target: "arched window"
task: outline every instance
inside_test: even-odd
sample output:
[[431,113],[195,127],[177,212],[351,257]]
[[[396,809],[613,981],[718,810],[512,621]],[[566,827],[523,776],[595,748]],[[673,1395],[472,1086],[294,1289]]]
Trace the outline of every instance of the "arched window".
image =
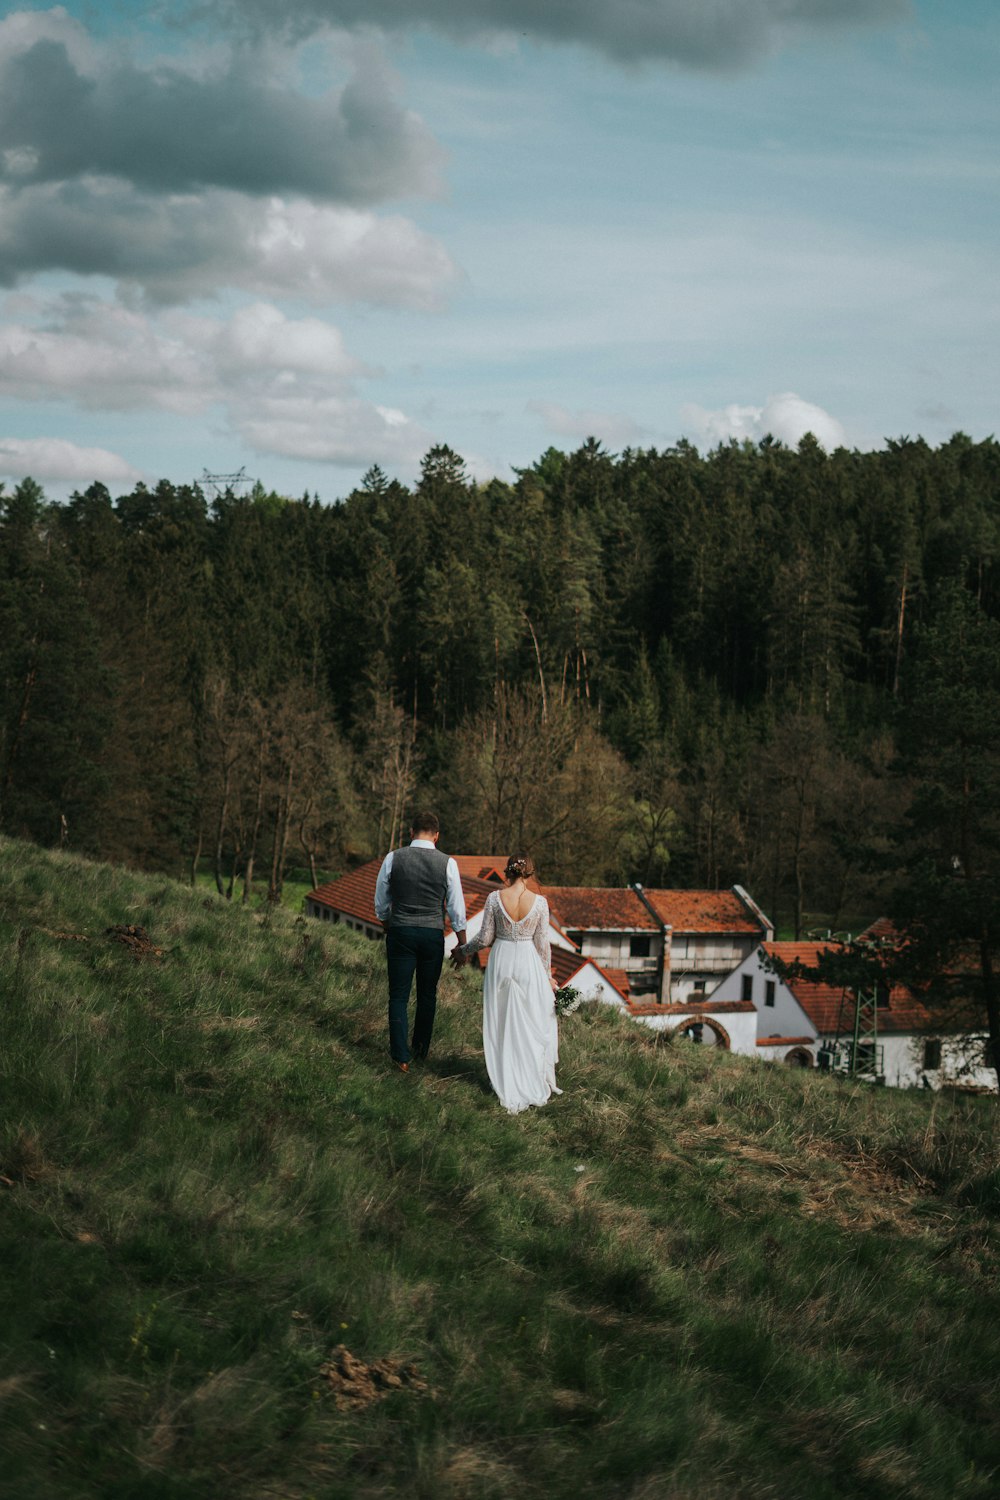
[[678,1026],[674,1028],[673,1035],[683,1037],[703,1045],[717,1046],[729,1050],[731,1045],[729,1036],[723,1027],[711,1017],[697,1016],[682,1020]]

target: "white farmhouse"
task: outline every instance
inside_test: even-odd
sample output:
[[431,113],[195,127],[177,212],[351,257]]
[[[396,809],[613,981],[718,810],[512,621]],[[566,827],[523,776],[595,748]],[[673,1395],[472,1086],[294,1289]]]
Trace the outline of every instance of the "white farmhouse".
[[656,889],[636,885],[622,888],[543,886],[553,917],[581,951],[611,973],[621,973],[627,980],[630,997],[638,1004],[685,1005],[703,1003],[729,973],[762,942],[773,938],[773,926],[740,886],[725,891]]
[[[767,965],[770,958],[814,969],[820,953],[839,946],[829,942],[766,942],[742,961],[717,989],[712,999],[752,1004],[756,1014],[756,1051],[761,1057],[795,1066],[822,1066],[831,1059],[833,1046],[853,1038],[854,997],[847,989],[805,978],[784,978]],[[996,1091],[996,1077],[986,1058],[986,1031],[955,1022],[946,1011],[932,1010],[903,986],[893,986],[879,1002],[875,1070],[889,1086],[938,1088],[946,1084],[977,1090]]]

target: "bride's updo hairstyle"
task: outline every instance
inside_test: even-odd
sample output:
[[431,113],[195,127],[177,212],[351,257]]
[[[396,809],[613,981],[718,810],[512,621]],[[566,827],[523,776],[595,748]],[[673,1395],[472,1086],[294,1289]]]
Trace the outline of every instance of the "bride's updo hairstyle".
[[505,869],[505,877],[508,883],[512,883],[519,878],[529,879],[535,872],[530,858],[524,854],[512,854],[508,859]]

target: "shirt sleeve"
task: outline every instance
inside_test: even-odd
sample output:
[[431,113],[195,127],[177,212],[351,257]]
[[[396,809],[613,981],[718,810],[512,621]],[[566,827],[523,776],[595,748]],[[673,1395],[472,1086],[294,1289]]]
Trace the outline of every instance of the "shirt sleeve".
[[455,860],[449,856],[447,867],[447,881],[446,908],[453,928],[456,933],[466,930],[467,918],[463,892],[458,868]]
[[389,876],[391,869],[393,856],[391,850],[386,856],[380,868],[377,879],[374,900],[374,906],[376,917],[380,922],[384,922],[391,913],[391,900],[389,882]]
[[538,897],[540,913],[538,922],[534,929],[532,941],[544,965],[547,974],[551,971],[551,952],[548,903],[544,897]]
[[459,950],[463,955],[468,956],[484,948],[490,947],[495,939],[495,923],[494,902],[496,898],[495,893],[491,892],[485,903],[479,932],[472,938]]

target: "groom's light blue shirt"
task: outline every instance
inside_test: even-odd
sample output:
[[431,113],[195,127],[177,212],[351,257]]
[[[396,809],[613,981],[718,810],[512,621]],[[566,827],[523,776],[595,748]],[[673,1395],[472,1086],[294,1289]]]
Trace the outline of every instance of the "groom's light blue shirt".
[[[456,861],[449,856],[446,869],[447,885],[445,906],[455,933],[465,930],[467,923],[466,911],[460,877]],[[385,922],[391,911],[389,879],[394,853],[390,851],[386,856],[379,871],[374,900],[375,914],[380,922]],[[432,840],[415,839],[411,841],[411,847],[434,850],[436,846]]]

